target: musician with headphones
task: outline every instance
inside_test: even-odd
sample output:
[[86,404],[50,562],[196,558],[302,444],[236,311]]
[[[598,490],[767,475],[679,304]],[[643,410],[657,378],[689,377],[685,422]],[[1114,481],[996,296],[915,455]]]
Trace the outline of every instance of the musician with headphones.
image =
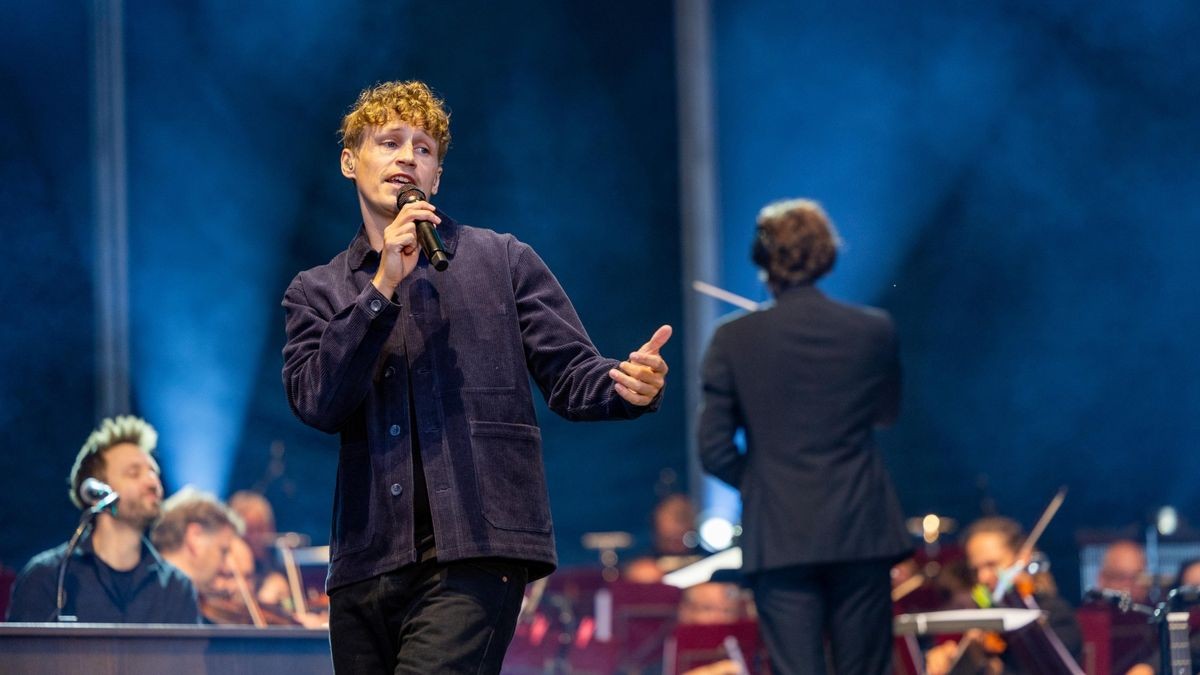
[[[702,365],[703,403],[698,432],[701,461],[708,472],[740,490],[743,502],[743,570],[754,596],[774,673],[825,673],[824,636],[828,634],[831,660],[838,675],[888,673],[891,661],[890,567],[911,550],[894,490],[873,438],[873,427],[892,423],[899,410],[900,368],[894,324],[884,311],[837,302],[827,297],[813,285],[833,267],[840,243],[836,231],[820,205],[805,199],[768,204],[760,214],[751,258],[762,270],[775,300],[772,306],[728,321],[715,331]],[[743,453],[734,440],[739,429],[745,431],[746,447]]]

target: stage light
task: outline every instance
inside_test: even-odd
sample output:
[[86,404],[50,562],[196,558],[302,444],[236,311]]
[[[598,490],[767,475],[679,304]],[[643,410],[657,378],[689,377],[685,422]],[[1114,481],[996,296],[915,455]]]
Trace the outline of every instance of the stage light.
[[710,551],[720,551],[726,549],[732,544],[734,535],[734,525],[728,520],[721,517],[708,517],[702,521],[699,531],[701,546]]
[[922,524],[923,538],[928,543],[933,543],[937,541],[940,533],[941,520],[936,514],[928,514],[923,519]]
[[1165,536],[1172,536],[1176,531],[1178,527],[1178,515],[1176,509],[1171,506],[1164,506],[1158,510],[1156,517],[1156,527],[1160,535]]

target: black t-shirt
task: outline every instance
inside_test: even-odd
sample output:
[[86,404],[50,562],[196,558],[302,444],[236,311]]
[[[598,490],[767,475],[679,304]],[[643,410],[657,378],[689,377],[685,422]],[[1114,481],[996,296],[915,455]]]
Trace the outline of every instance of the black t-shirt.
[[418,561],[426,561],[436,557],[436,543],[428,494],[421,456],[416,407],[411,372],[410,370],[407,377],[410,420],[410,429],[413,483],[414,545],[417,551]]
[[[128,572],[116,572],[95,555],[89,534],[74,552],[67,569],[64,587],[66,599],[63,615],[76,617],[80,623],[199,623],[199,613],[194,585],[181,571],[162,560],[148,540],[143,539],[141,557],[136,567]],[[31,622],[52,621],[55,614],[58,568],[66,553],[67,543],[33,557],[16,580],[8,613],[8,621]]]
[[123,609],[128,606],[129,602],[135,596],[135,569],[124,571],[109,569],[108,572],[114,590],[115,600],[116,604]]

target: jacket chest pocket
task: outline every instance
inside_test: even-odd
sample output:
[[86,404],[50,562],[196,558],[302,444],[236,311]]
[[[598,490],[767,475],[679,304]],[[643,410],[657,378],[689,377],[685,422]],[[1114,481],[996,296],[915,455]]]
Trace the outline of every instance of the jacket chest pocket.
[[447,389],[480,390],[513,390],[524,377],[524,369],[516,370],[517,356],[520,349],[519,331],[511,307],[503,303],[476,303],[463,307],[446,308],[441,312],[428,315],[429,322],[423,325],[440,374],[449,378],[445,383]]

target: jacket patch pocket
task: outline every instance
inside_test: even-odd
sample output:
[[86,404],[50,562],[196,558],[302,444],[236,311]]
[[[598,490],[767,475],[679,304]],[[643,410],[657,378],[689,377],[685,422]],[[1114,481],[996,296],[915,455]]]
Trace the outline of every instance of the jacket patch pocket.
[[536,426],[484,421],[470,421],[471,444],[474,457],[477,488],[484,518],[494,527],[507,530],[550,533],[551,524],[546,483],[542,461],[540,431]]

